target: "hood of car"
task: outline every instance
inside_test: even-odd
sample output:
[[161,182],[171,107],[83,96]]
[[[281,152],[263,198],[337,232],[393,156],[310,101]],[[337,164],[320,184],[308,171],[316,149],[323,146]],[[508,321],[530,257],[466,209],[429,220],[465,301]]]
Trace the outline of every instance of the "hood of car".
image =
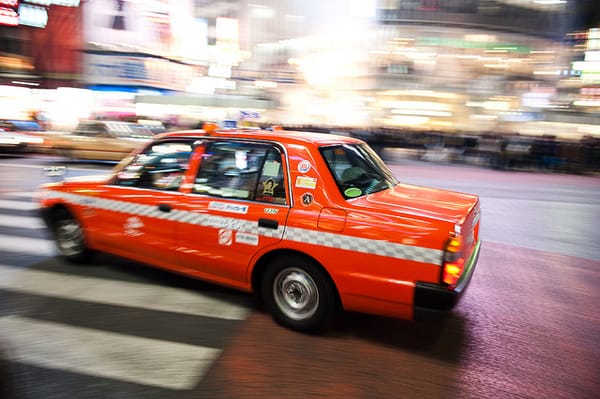
[[96,189],[106,184],[111,178],[113,174],[100,174],[96,175],[78,176],[68,177],[64,177],[61,180],[44,184],[40,187],[47,190],[75,191],[84,190]]
[[35,197],[39,200],[46,198],[50,192],[59,192],[76,194],[93,195],[101,192],[103,187],[111,177],[110,173],[102,175],[93,175],[85,176],[67,177],[61,180],[42,184]]
[[452,191],[406,184],[398,184],[392,188],[355,199],[351,203],[356,206],[369,208],[377,213],[424,217],[455,222],[462,222],[477,204],[478,196]]

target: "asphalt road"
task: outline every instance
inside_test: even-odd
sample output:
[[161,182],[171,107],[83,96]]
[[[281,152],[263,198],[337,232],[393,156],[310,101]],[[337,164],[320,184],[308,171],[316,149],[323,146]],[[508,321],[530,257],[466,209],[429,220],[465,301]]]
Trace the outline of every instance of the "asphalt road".
[[[254,308],[252,297],[108,256],[100,256],[89,266],[77,267],[59,260],[44,228],[39,223],[29,196],[39,183],[50,180],[40,172],[48,159],[0,158],[0,347],[6,354],[0,370],[10,369],[17,397],[30,398],[511,398],[597,398],[600,391],[600,269],[600,178],[593,177],[494,171],[475,167],[439,165],[404,160],[391,166],[401,181],[474,193],[481,196],[483,243],[479,263],[469,290],[451,317],[440,323],[416,323],[357,314],[342,314],[329,335],[317,336],[299,334],[274,325],[269,316]],[[107,166],[69,165],[70,176],[106,171]]]

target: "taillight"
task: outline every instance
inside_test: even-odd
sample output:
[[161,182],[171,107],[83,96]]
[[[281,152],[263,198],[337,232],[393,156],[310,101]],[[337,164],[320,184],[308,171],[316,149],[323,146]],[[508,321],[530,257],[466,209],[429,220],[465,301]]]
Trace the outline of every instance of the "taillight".
[[444,253],[444,259],[442,277],[442,282],[450,286],[454,286],[462,275],[464,268],[464,264],[465,262],[462,256],[462,240],[457,236],[453,236],[447,242]]

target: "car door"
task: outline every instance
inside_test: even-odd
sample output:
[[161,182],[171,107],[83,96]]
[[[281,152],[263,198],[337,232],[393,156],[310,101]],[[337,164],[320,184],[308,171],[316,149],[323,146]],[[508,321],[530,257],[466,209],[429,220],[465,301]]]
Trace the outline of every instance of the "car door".
[[289,208],[289,194],[284,151],[276,145],[267,143],[232,140],[212,140],[205,144],[198,171],[193,180],[190,193],[186,194],[178,208],[187,213],[186,222],[178,225],[178,250],[181,263],[185,268],[194,269],[197,275],[230,285],[244,285],[247,269],[254,256],[282,240]]
[[96,202],[97,215],[94,222],[101,233],[98,238],[99,244],[111,252],[119,255],[154,264],[173,267],[177,265],[175,249],[177,244],[176,233],[176,216],[174,212],[183,195],[179,190],[188,168],[193,146],[190,140],[167,140],[151,144],[137,155],[123,168],[117,173]]

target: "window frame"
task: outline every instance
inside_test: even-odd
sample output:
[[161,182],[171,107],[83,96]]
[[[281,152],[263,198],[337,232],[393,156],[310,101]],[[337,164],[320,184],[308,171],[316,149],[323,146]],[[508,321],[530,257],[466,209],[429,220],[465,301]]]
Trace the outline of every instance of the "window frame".
[[[292,203],[292,195],[290,191],[290,180],[287,153],[284,146],[276,142],[259,140],[230,139],[222,137],[217,137],[202,141],[204,149],[201,155],[201,159],[193,177],[192,187],[189,194],[203,196],[225,200],[248,201],[255,203],[273,206],[278,206],[291,207]],[[205,167],[206,155],[211,149],[211,148],[219,144],[224,144],[232,146],[240,145],[250,149],[258,147],[265,148],[265,152],[262,158],[261,164],[258,168],[253,190],[251,195],[246,198],[233,196],[224,196],[208,192],[199,192],[194,190],[194,185]],[[273,150],[278,156],[281,170],[278,172],[280,184],[284,186],[281,190],[283,197],[275,197],[283,200],[283,203],[266,201],[259,198],[259,188],[263,181],[265,164],[268,160],[269,154]]]

